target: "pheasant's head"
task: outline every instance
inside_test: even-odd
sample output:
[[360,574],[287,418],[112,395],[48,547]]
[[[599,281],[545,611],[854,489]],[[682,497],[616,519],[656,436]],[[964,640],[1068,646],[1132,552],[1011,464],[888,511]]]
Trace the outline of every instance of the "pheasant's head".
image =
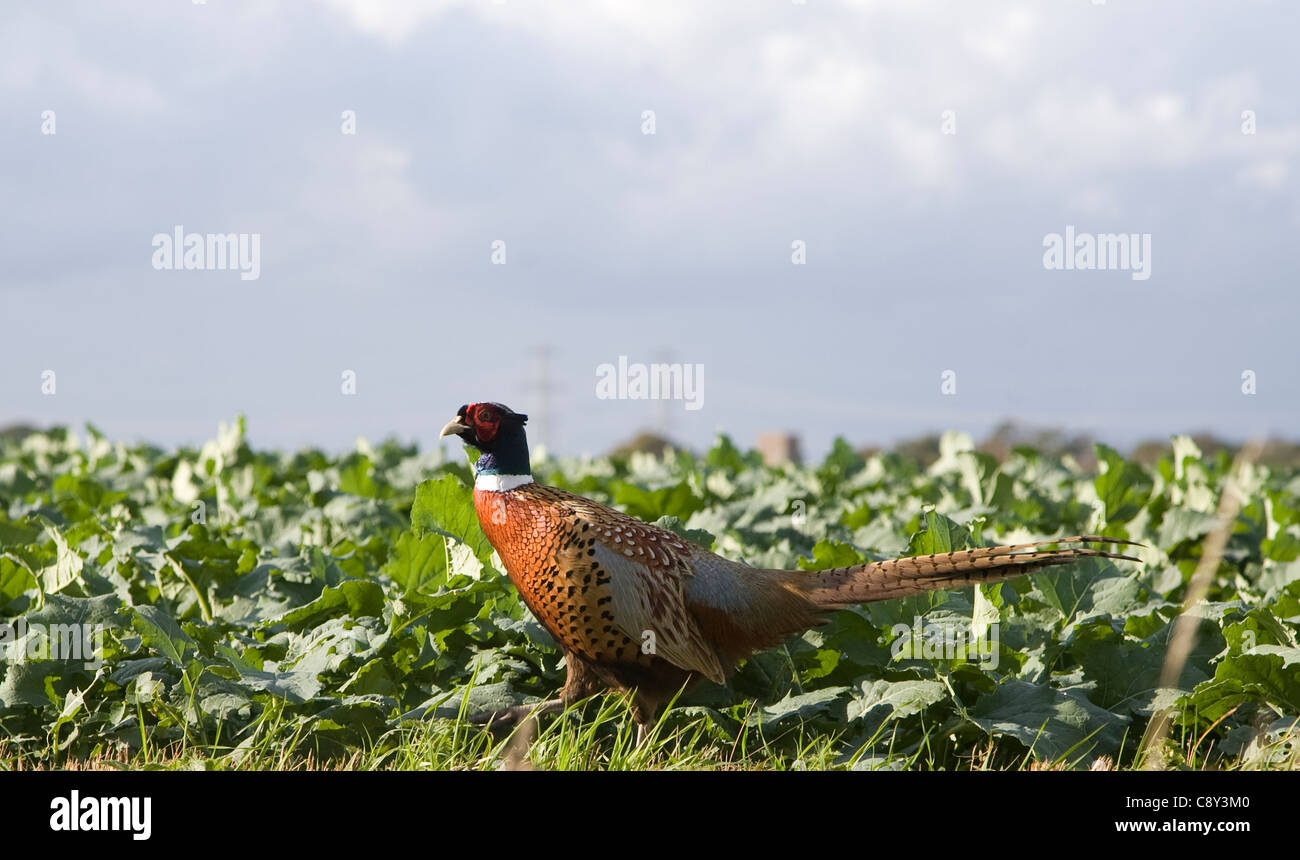
[[527,443],[524,427],[528,416],[515,412],[502,404],[486,402],[461,406],[455,418],[443,427],[439,438],[451,435],[458,436],[468,445],[482,452],[477,468],[479,474],[504,474],[525,475],[530,473]]

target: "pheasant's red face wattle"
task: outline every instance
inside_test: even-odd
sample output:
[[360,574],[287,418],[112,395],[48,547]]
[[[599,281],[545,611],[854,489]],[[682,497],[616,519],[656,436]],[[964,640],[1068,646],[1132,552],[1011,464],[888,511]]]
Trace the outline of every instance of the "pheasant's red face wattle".
[[473,404],[466,407],[466,421],[473,428],[477,438],[480,442],[489,443],[494,439],[499,429],[502,415],[492,404]]

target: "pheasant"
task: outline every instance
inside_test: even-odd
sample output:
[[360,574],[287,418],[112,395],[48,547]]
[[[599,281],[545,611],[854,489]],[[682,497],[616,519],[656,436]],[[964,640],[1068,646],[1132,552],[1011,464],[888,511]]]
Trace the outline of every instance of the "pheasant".
[[1140,545],[1130,541],[1087,535],[1023,544],[979,548],[815,571],[759,569],[726,559],[669,532],[582,497],[532,480],[525,428],[527,417],[495,402],[463,405],[439,436],[455,435],[481,452],[475,468],[474,503],[480,525],[526,605],[563,650],[568,676],[558,699],[488,715],[479,721],[514,721],[530,713],[553,712],[607,688],[628,692],[640,739],[663,703],[700,678],[722,684],[739,661],[822,622],[827,611],[929,591],[997,581],[1084,558],[1138,559],[1085,547],[1043,550],[1046,545],[1091,542]]

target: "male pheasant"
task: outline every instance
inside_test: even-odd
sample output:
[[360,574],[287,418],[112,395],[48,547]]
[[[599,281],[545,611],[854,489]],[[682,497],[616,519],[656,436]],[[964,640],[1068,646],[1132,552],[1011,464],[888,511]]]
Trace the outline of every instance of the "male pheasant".
[[825,611],[932,590],[996,581],[1088,557],[1138,560],[1090,548],[1038,549],[1049,544],[1089,542],[1134,543],[1088,535],[1025,544],[980,548],[816,571],[758,569],[720,557],[671,533],[566,491],[533,482],[523,416],[496,402],[462,406],[439,436],[455,435],[482,452],[476,466],[474,502],[481,527],[527,606],[559,644],[566,658],[568,676],[559,699],[492,715],[495,720],[513,720],[531,712],[554,711],[607,687],[632,693],[633,716],[642,735],[663,703],[700,677],[721,683],[740,660],[822,622]]

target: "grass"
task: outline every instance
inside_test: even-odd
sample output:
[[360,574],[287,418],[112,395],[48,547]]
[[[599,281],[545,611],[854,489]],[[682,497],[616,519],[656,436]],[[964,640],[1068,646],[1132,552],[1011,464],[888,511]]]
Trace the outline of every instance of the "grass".
[[[335,749],[312,747],[301,727],[282,715],[267,714],[247,737],[234,745],[207,744],[184,738],[164,743],[105,742],[81,758],[61,757],[51,749],[37,755],[0,741],[0,771],[53,770],[398,771],[596,770],[623,771],[663,770],[782,771],[861,770],[1142,770],[1145,747],[1121,762],[1072,750],[1056,759],[1040,759],[1011,739],[989,739],[964,756],[953,754],[954,741],[935,726],[908,749],[896,748],[896,738],[882,726],[873,737],[855,740],[856,750],[846,755],[843,736],[806,730],[802,725],[775,732],[744,722],[730,735],[706,715],[688,713],[688,709],[667,710],[639,747],[626,699],[610,693],[573,706],[561,714],[524,721],[510,729],[490,729],[469,722],[464,711],[456,718],[412,721],[381,734],[366,746]],[[1203,743],[1205,734],[1166,739],[1165,754],[1172,770],[1300,770],[1300,721],[1281,737],[1237,757],[1221,757]]]

